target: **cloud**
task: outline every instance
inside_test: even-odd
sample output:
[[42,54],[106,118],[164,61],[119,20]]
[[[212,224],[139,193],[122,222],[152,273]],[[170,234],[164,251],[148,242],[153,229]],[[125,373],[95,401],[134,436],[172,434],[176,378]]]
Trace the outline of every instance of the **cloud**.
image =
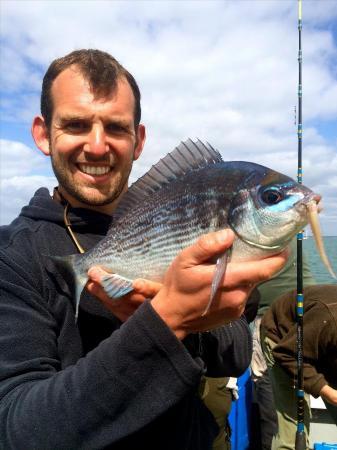
[[16,176],[21,176],[42,170],[46,170],[50,163],[46,163],[47,159],[42,156],[36,151],[33,150],[21,142],[17,142],[3,139],[0,139],[0,179],[7,179]]
[[8,224],[17,216],[23,206],[27,204],[36,190],[42,186],[47,187],[51,193],[55,185],[56,187],[56,181],[54,177],[51,177],[35,175],[36,176],[17,176],[7,179],[1,179],[0,184],[0,225]]
[[45,186],[51,189],[57,184],[55,179],[51,173],[49,159],[42,156],[37,152],[20,142],[17,142],[1,139],[0,145],[0,224],[6,224],[13,220],[18,214],[21,208],[28,203],[35,191],[41,186]]

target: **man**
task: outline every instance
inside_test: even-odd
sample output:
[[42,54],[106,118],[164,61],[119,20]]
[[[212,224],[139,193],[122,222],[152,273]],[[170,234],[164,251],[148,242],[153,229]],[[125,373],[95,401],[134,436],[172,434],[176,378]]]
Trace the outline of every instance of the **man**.
[[[309,393],[315,397],[321,396],[337,426],[337,285],[316,285],[305,287],[304,292],[303,332],[305,337],[303,345],[303,377],[305,394],[304,399],[304,421],[307,440],[307,448],[309,448],[310,402]],[[278,430],[274,435],[271,449],[293,449],[295,445],[295,440],[297,425],[297,411],[296,390],[297,366],[296,343],[297,336],[296,317],[296,290],[288,292],[277,299],[263,317],[261,324],[262,345],[268,366],[274,395],[274,399],[278,420]]]
[[[92,269],[88,288],[101,302],[86,293],[82,296],[78,320],[75,324],[75,305],[67,284],[48,257],[70,254],[90,248],[105,235],[120,197],[126,190],[132,164],[141,154],[145,140],[145,128],[140,122],[140,93],[135,79],[111,55],[95,50],[79,50],[53,62],[44,76],[41,99],[41,115],[33,120],[32,134],[39,149],[50,158],[58,183],[52,199],[46,189],[40,189],[12,224],[1,229],[0,386],[1,445],[7,449],[171,449],[208,450],[218,431],[215,420],[200,398],[199,389],[203,375],[226,376],[228,367],[238,376],[250,358],[250,341],[245,322],[240,317],[247,297],[256,283],[268,278],[285,264],[285,254],[262,260],[258,266],[254,263],[230,264],[224,285],[207,315],[202,316],[209,299],[214,267],[208,261],[231,246],[234,234],[228,230],[203,236],[192,246],[181,252],[168,269],[162,285],[143,280],[134,281],[134,292],[117,301],[110,301],[99,287],[100,270]],[[239,339],[233,339],[229,327],[220,327],[232,320]]]

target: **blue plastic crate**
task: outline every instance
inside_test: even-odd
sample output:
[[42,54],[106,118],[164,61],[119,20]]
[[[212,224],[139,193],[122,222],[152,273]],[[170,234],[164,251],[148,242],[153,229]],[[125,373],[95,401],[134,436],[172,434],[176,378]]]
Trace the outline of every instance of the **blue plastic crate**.
[[250,375],[250,369],[247,369],[245,373],[240,377],[238,379],[238,387],[239,399],[233,402],[229,418],[229,422],[232,430],[231,439],[231,446],[232,450],[248,450],[250,443],[250,423],[251,417],[252,395],[252,391],[253,387]]
[[322,443],[315,443],[314,446],[314,450],[337,450],[337,442],[336,444]]

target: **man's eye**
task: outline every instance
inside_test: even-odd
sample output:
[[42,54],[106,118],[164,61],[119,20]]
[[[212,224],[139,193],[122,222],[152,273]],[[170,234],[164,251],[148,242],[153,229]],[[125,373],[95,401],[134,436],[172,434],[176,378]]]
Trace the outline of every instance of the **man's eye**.
[[86,131],[88,128],[88,124],[84,122],[80,121],[71,121],[73,122],[68,122],[65,126],[66,129],[71,132],[78,132],[78,133]]
[[127,128],[119,124],[111,123],[112,124],[107,124],[105,127],[105,129],[107,133],[116,134],[120,134],[127,133],[129,132]]

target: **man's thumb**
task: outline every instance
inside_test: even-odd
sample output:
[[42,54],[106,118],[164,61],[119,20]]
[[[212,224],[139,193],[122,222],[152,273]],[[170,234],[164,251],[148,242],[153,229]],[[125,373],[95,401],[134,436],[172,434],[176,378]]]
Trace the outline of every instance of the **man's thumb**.
[[228,229],[210,233],[203,235],[197,240],[195,244],[185,249],[181,254],[188,266],[189,265],[196,265],[202,263],[223,252],[229,248],[232,244],[235,236],[232,230]]

